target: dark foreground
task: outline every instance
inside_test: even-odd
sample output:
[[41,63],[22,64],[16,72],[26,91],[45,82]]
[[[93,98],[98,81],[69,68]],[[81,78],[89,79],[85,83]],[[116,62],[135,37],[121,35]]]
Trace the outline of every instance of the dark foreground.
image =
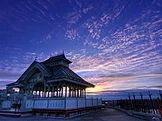
[[57,118],[58,119],[51,117],[37,117],[39,116],[29,117],[14,118],[8,117],[0,117],[0,121],[143,121],[143,120],[133,117],[130,116],[126,114],[115,109],[107,108],[109,109],[103,109],[99,111],[94,112],[90,112],[90,113],[75,117],[67,119]]

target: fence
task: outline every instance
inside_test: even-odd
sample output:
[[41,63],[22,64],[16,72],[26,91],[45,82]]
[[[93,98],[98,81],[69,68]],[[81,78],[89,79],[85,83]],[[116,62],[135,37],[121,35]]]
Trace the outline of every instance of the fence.
[[143,97],[144,97],[142,93],[141,92],[139,96],[138,94],[139,97],[140,95],[140,99],[135,98],[137,97],[138,96],[133,94],[134,95],[128,95],[128,99],[122,100],[118,100],[116,101],[116,105],[123,109],[128,110],[132,110],[134,111],[147,113],[160,114],[162,117],[162,94],[160,90],[159,93],[159,97],[158,97],[155,99],[152,98],[152,94],[149,92],[147,96],[148,96],[148,99],[144,99]]

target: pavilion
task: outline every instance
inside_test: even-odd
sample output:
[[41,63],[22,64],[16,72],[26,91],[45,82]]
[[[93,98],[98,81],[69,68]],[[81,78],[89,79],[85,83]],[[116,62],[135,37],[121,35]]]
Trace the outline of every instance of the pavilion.
[[[69,68],[69,64],[73,63],[67,59],[64,54],[60,55],[54,56],[42,62],[38,62],[35,60],[20,77],[16,82],[8,84],[7,87],[6,95],[1,97],[2,102],[0,106],[1,110],[10,111],[14,107],[16,112],[16,108],[17,108],[17,112],[19,112],[19,114],[31,113],[33,115],[51,115],[69,117],[70,115],[79,114],[82,112],[86,112],[90,110],[95,110],[101,108],[102,106],[101,107],[102,100],[97,98],[98,99],[92,99],[94,98],[87,99],[86,96],[86,88],[89,87],[94,87],[94,85],[88,82],[87,82],[75,73]],[[18,90],[17,94],[14,90]]]

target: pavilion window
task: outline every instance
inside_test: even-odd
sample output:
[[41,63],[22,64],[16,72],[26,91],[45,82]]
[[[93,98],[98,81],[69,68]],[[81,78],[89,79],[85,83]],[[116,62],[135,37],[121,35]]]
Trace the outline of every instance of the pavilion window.
[[14,88],[12,89],[16,92],[19,92],[21,90],[18,88]]

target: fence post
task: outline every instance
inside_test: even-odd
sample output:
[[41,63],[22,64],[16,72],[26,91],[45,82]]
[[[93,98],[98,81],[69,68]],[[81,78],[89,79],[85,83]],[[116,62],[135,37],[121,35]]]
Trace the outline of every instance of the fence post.
[[162,118],[162,107],[161,102],[159,98],[157,98],[158,108],[159,108],[159,112]]
[[136,99],[134,94],[133,92],[134,104],[134,110],[137,111]]
[[132,109],[133,111],[131,99],[130,97],[130,94],[128,94],[129,102],[131,111]]
[[145,109],[145,107],[143,97],[142,93],[140,92],[141,99],[142,103],[142,112],[146,112]]
[[153,106],[152,96],[151,98],[152,94],[151,95],[149,90],[149,96],[152,108],[152,109],[155,115],[154,104]]
[[159,89],[159,93],[161,100],[162,103],[162,94],[160,90]]

